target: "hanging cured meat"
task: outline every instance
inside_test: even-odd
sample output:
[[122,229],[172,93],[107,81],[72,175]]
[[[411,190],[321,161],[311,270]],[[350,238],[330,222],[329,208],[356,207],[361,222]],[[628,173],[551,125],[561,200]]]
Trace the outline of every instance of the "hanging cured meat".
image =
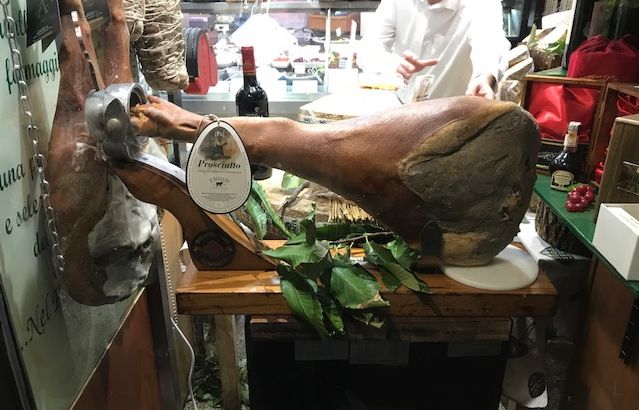
[[[74,24],[70,16],[72,11],[78,12],[82,36],[89,55],[95,57],[89,27],[84,15],[81,0],[65,0],[60,3],[62,40],[59,56],[61,74],[57,105],[49,145],[47,175],[51,185],[53,206],[65,261],[65,270],[58,275],[62,286],[76,301],[92,305],[110,303],[127,297],[144,283],[148,273],[159,231],[155,206],[141,203],[129,193],[119,179],[110,172],[95,138],[89,134],[85,120],[86,97],[96,86],[74,32]],[[105,84],[132,82],[129,60],[129,32],[123,13],[122,0],[109,0],[111,21],[105,30],[104,66],[103,71]],[[103,87],[98,74],[98,86]]]
[[[485,265],[513,239],[529,203],[535,178],[535,163],[539,142],[539,131],[533,118],[514,103],[496,102],[474,96],[431,100],[394,109],[378,115],[320,125],[303,124],[281,118],[231,118],[227,121],[239,132],[251,161],[282,169],[316,182],[355,202],[375,218],[401,236],[416,250],[420,250],[422,229],[429,222],[436,223],[442,232],[443,246],[442,257],[445,262],[460,265]],[[157,136],[170,136],[192,142],[205,119],[159,99],[152,99],[150,103],[137,108],[135,124],[142,135]]]

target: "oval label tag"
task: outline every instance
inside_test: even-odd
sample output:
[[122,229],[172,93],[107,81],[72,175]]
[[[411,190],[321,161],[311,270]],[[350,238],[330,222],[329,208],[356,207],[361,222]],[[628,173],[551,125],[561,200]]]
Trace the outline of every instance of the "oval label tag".
[[237,132],[227,123],[223,121],[216,121],[205,127],[196,140],[190,153],[186,170],[186,180],[189,193],[196,204],[205,210],[214,213],[227,213],[235,210],[244,204],[249,197],[251,186],[251,173],[249,160],[244,146]]

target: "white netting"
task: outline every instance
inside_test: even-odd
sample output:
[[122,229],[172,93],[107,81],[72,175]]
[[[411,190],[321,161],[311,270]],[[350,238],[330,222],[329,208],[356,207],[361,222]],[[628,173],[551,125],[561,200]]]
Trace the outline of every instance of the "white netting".
[[145,13],[145,4],[144,0],[123,0],[124,12],[130,34],[130,40],[132,44],[139,39],[143,32]]
[[185,64],[184,40],[182,29],[182,16],[179,0],[145,0],[145,10],[144,27],[142,35],[135,41],[134,46],[138,55],[146,81],[156,90],[174,91],[185,88],[188,84],[188,75]]

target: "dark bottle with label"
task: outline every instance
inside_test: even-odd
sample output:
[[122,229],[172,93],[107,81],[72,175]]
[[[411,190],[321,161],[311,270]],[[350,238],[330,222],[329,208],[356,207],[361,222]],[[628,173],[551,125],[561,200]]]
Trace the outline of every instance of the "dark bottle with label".
[[[258,84],[256,74],[256,68],[253,47],[242,47],[241,49],[243,68],[244,86],[237,91],[235,100],[236,100],[237,115],[242,116],[267,117],[269,116],[267,95],[263,88]],[[258,164],[251,164],[251,168],[254,179],[259,180],[268,179],[272,174],[272,168]]]
[[564,140],[564,146],[563,151],[556,156],[550,164],[549,169],[551,176],[551,188],[562,191],[568,191],[570,185],[574,184],[580,174],[582,165],[581,160],[577,152],[578,130],[581,123],[577,122],[570,122],[567,133]]

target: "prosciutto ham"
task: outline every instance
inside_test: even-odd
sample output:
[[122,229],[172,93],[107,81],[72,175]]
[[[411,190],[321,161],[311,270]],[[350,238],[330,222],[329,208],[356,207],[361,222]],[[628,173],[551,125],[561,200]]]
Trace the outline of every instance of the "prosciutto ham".
[[[485,265],[513,239],[529,203],[535,178],[535,162],[540,140],[538,128],[533,118],[516,104],[489,100],[477,97],[457,97],[432,100],[405,106],[376,115],[320,125],[301,124],[288,119],[240,117],[226,119],[240,134],[251,161],[282,169],[318,183],[355,202],[377,220],[401,236],[415,250],[421,250],[421,230],[429,222],[436,223],[442,233],[443,249],[441,256],[444,262],[457,265]],[[134,122],[140,134],[151,136],[169,136],[192,142],[207,119],[154,97],[150,103],[136,107]]]
[[[74,31],[70,15],[73,10],[80,14],[80,25],[89,53],[95,55],[91,41],[91,32],[85,17],[81,0],[65,0],[60,2],[62,42],[59,57],[61,75],[56,111],[52,127],[48,156],[47,176],[51,184],[52,193],[51,197],[65,260],[65,270],[58,275],[63,289],[78,302],[91,305],[111,303],[127,297],[143,284],[147,277],[159,233],[159,228],[156,207],[139,201],[130,194],[122,183],[109,169],[99,150],[97,142],[88,132],[84,113],[86,96],[95,88]],[[105,31],[104,65],[102,69],[105,85],[132,82],[129,58],[129,33],[123,13],[122,0],[109,0],[111,20]]]

